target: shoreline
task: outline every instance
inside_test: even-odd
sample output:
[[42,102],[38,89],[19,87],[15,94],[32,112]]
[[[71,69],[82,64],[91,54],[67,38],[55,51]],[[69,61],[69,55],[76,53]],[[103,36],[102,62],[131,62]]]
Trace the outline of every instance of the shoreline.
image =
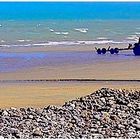
[[106,43],[108,44],[99,44],[87,45],[88,44],[79,45],[81,44],[77,45],[72,45],[68,46],[64,45],[52,46],[45,46],[41,47],[43,46],[29,47],[0,47],[0,51],[3,52],[13,52],[17,53],[20,52],[18,53],[24,52],[22,53],[26,52],[30,53],[31,52],[39,52],[54,51],[58,52],[61,51],[65,52],[70,51],[80,51],[78,52],[87,51],[95,51],[95,47],[103,47],[108,48],[108,46],[112,46],[114,48],[119,46],[120,48],[127,47],[128,45],[128,43],[122,44],[112,44],[108,43],[110,44]]

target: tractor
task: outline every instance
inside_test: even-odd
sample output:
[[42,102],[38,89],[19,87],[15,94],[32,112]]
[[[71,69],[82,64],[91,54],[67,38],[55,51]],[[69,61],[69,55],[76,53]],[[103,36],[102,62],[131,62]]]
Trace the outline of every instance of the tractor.
[[110,54],[117,54],[121,51],[128,50],[133,50],[133,52],[136,56],[140,56],[140,37],[138,43],[132,44],[134,45],[130,44],[129,43],[128,47],[124,48],[111,48],[110,45],[107,49],[105,48],[99,49],[101,48],[95,48],[98,55],[99,54],[107,54],[105,53],[110,52]]

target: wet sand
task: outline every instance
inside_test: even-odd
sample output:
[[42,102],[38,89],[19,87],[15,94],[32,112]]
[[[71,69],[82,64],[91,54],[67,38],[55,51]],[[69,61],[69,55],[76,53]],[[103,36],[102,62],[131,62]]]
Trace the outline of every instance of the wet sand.
[[[118,55],[112,55],[108,54],[104,55],[97,55],[94,51],[94,46],[81,47],[70,47],[70,45],[67,49],[63,47],[55,48],[51,47],[41,48],[17,48],[19,49],[11,48],[1,48],[1,53],[10,54],[11,58],[5,56],[0,57],[0,61],[4,63],[0,65],[1,69],[0,76],[0,80],[28,80],[51,79],[76,79],[74,78],[83,79],[102,79],[107,80],[111,79],[118,80],[116,79],[127,80],[139,80],[140,78],[139,69],[140,71],[140,57],[136,57],[130,52],[125,52]],[[55,105],[60,105],[69,100],[89,94],[102,87],[124,88],[131,89],[133,88],[140,89],[139,82],[81,82],[43,82],[15,83],[7,83],[0,82],[0,101],[1,99],[0,107],[2,108],[14,106],[15,107],[25,107],[29,106],[38,107],[42,107],[50,104]]]

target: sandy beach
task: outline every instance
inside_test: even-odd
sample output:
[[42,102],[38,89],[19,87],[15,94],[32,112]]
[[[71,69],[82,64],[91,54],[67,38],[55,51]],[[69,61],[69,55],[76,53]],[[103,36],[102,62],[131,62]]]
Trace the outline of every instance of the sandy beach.
[[[49,47],[41,48],[29,47],[27,48],[23,47],[15,49],[16,48],[0,48],[2,53],[6,55],[0,57],[1,61],[5,62],[9,67],[5,67],[5,65],[1,65],[1,69],[8,70],[7,72],[1,71],[0,74],[1,83],[0,86],[0,98],[1,102],[0,107],[3,108],[8,108],[12,106],[17,107],[25,107],[29,106],[34,107],[41,107],[46,106],[51,104],[56,105],[61,105],[65,102],[72,99],[85,95],[89,94],[102,87],[122,88],[131,89],[139,89],[139,82],[90,82],[36,82],[32,81],[28,82],[3,82],[3,80],[29,80],[52,79],[98,79],[111,80],[109,79],[118,80],[136,80],[140,79],[139,70],[140,68],[139,57],[135,57],[132,52],[124,52],[117,55],[112,55],[108,54],[104,55],[97,55],[94,49],[95,46],[82,46],[64,47],[58,46],[60,47]],[[6,57],[7,54],[12,57],[10,59]],[[105,47],[103,44],[97,47]],[[123,47],[127,45],[121,45],[118,47]],[[11,67],[13,68],[15,66],[15,70],[9,68]],[[28,60],[26,57],[28,54]],[[42,55],[44,57],[38,57]]]
[[42,107],[50,105],[55,105],[59,106],[63,104],[67,101],[83,96],[87,95],[103,87],[107,87],[121,89],[119,88],[130,89],[140,89],[139,84],[140,83],[134,82],[130,83],[124,82],[96,82],[86,83],[82,82],[84,83],[33,83],[26,83],[8,84],[10,83],[2,84],[0,86],[0,101],[1,99],[0,107],[3,108],[18,107],[16,108],[23,107],[34,107],[39,108],[37,107]]

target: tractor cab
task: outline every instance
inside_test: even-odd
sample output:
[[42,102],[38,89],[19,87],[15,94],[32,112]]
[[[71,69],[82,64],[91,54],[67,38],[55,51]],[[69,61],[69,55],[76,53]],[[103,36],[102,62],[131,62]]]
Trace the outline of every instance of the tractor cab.
[[133,53],[136,55],[140,55],[140,37],[138,43],[136,43],[134,44]]

